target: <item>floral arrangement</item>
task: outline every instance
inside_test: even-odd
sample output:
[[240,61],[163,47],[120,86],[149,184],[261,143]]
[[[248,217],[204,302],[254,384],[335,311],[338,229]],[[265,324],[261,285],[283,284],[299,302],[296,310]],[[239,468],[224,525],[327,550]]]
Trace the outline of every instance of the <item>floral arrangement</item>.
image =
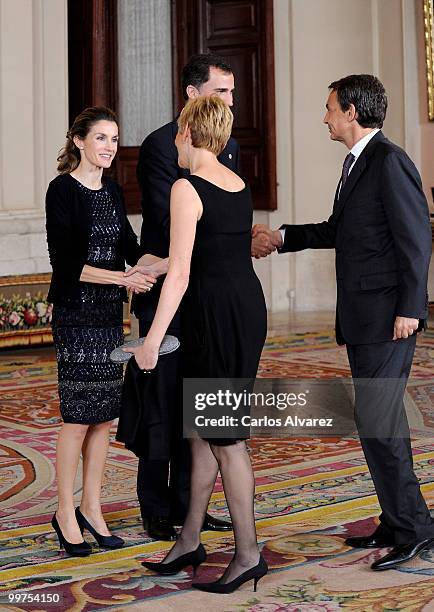
[[40,292],[33,295],[28,292],[23,296],[16,293],[10,297],[6,297],[0,293],[0,333],[4,332],[42,328],[46,327],[50,324],[52,316],[52,305],[47,300],[47,295]]

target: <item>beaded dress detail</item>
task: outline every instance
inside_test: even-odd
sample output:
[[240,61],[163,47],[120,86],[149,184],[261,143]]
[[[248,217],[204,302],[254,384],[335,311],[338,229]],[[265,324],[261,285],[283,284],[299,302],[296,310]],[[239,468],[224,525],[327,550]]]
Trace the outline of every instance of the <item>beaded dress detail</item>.
[[[123,375],[122,365],[112,363],[109,357],[112,350],[123,343],[123,303],[121,289],[115,285],[105,285],[93,283],[80,283],[80,298],[69,306],[57,305],[53,307],[53,337],[57,355],[60,407],[63,421],[69,423],[92,424],[109,421],[119,416]],[[87,200],[91,222],[87,264],[95,267],[114,270],[118,252],[121,233],[121,223],[111,194],[104,186],[99,190],[91,190],[76,180],[79,189]]]

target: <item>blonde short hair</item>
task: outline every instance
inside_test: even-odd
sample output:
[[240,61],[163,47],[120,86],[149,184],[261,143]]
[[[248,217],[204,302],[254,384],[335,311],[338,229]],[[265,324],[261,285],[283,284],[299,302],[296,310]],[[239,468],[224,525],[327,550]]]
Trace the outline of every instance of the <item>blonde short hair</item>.
[[208,150],[217,156],[223,151],[230,137],[232,129],[233,117],[231,110],[216,94],[211,96],[202,96],[189,100],[179,116],[178,123],[179,130],[183,132],[187,125],[190,128],[192,143],[195,148],[203,148]]

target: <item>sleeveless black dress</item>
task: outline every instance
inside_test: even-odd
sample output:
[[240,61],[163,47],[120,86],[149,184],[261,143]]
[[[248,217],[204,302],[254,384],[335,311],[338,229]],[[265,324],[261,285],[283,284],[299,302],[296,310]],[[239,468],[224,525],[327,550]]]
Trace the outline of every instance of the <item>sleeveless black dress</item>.
[[[251,255],[252,202],[249,186],[238,192],[229,192],[199,176],[191,175],[187,178],[197,192],[203,205],[203,214],[197,225],[195,241],[192,255],[189,285],[183,300],[181,314],[183,346],[183,375],[189,378],[255,378],[267,330],[267,317],[264,297],[261,285],[253,267]],[[230,444],[237,440],[228,438],[208,440],[215,444]]]

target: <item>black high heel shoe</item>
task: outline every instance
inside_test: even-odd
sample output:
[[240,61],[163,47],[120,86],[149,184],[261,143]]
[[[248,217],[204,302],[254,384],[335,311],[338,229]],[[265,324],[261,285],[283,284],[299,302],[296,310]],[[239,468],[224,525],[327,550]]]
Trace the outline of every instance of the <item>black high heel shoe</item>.
[[85,541],[78,543],[71,543],[66,540],[62,533],[61,529],[57,520],[56,514],[54,514],[51,521],[51,524],[57,535],[59,540],[60,549],[64,548],[67,553],[72,556],[76,556],[81,557],[88,556],[92,551],[92,546]]
[[256,592],[257,588],[257,584],[260,579],[268,573],[268,566],[261,554],[259,562],[256,566],[246,571],[230,582],[224,583],[220,583],[220,579],[214,582],[208,583],[192,583],[192,587],[205,592],[228,594],[233,592],[246,582],[253,579],[254,581],[254,591]]
[[81,531],[83,533],[84,529],[87,529],[96,540],[101,548],[116,549],[123,547],[125,542],[122,538],[113,535],[107,536],[98,533],[95,529],[84,516],[80,510],[78,506],[75,511],[77,521]]
[[153,571],[161,575],[173,575],[179,572],[186,567],[190,565],[193,567],[193,576],[196,576],[196,571],[200,564],[206,560],[206,552],[202,544],[199,544],[198,548],[188,553],[184,554],[172,561],[167,563],[161,562],[156,562],[144,561],[141,563],[144,567]]

